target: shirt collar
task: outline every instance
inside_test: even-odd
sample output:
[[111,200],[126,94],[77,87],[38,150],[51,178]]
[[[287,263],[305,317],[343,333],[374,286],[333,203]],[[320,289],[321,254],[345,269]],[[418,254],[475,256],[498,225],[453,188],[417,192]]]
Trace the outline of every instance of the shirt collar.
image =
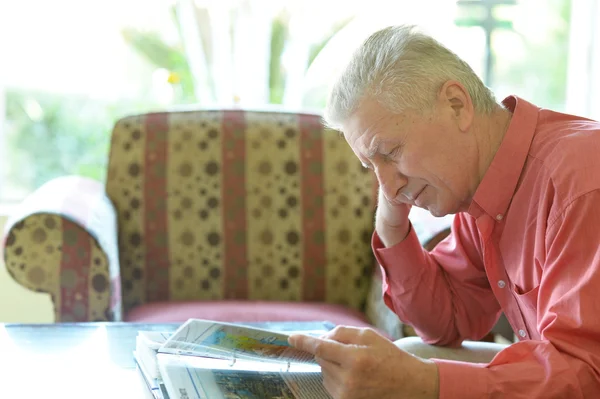
[[503,100],[502,104],[513,113],[509,126],[500,146],[476,191],[468,211],[471,216],[479,217],[483,211],[493,218],[499,220],[503,218],[509,206],[521,175],[537,125],[539,108],[532,104],[516,96],[509,96]]

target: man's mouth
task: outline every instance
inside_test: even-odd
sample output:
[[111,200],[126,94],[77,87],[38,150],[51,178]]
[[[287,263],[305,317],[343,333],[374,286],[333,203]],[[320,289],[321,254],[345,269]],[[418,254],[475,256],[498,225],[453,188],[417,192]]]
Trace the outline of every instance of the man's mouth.
[[420,191],[418,191],[415,195],[403,194],[402,194],[409,202],[414,204],[414,203],[418,198],[424,190],[426,186],[423,186]]
[[413,202],[416,202],[424,191],[427,186],[426,184],[416,195],[414,198]]

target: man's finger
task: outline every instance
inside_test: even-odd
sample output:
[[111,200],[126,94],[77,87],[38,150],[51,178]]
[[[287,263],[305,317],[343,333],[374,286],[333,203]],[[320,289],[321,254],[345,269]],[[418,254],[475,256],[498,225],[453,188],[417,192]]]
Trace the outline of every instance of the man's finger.
[[338,326],[324,336],[323,338],[332,340],[349,345],[369,345],[381,338],[385,338],[371,328],[362,328],[352,327]]
[[288,340],[291,345],[301,350],[303,350],[323,359],[338,364],[342,364],[347,357],[350,356],[349,351],[351,348],[342,343],[327,339],[325,339],[298,334],[294,334],[289,337]]
[[332,340],[346,344],[351,344],[355,345],[359,344],[358,340],[361,333],[359,328],[342,326],[337,326],[332,330],[327,333],[323,338]]
[[343,371],[341,366],[337,363],[335,363],[320,357],[316,357],[315,359],[321,368],[323,373],[329,375],[335,381],[339,380],[339,376]]
[[336,398],[338,397],[337,393],[341,386],[343,382],[343,377],[344,371],[340,365],[324,359],[319,357],[315,357],[316,361],[320,365],[322,373],[321,373],[323,380],[323,384],[332,397]]

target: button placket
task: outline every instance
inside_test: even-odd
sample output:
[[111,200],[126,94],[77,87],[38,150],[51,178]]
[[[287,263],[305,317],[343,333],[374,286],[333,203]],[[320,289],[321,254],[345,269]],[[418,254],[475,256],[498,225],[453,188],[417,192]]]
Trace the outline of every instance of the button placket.
[[[497,285],[501,289],[505,287],[506,283],[501,278],[501,272],[497,267],[497,262],[495,262],[495,253],[491,237],[494,223],[492,219],[488,216],[484,216],[478,220],[477,225],[483,240],[482,246],[484,266],[488,279],[492,285],[495,280]],[[501,295],[497,291],[494,294],[502,307],[505,303]]]
[[[525,324],[522,313],[513,292],[509,287],[510,281],[493,240],[492,235],[495,225],[505,217],[499,213],[495,218],[496,220],[489,216],[481,218],[477,223],[483,242],[482,248],[483,252],[485,268],[493,290],[495,291],[495,295],[518,338],[522,340],[528,338],[527,330],[522,328]],[[494,281],[496,286],[494,288]]]

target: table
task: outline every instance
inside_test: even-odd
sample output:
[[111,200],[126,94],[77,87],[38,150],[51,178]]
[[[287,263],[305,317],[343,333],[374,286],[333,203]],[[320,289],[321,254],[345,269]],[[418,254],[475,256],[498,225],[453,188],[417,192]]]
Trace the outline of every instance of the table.
[[[148,391],[135,366],[132,353],[135,348],[135,341],[138,331],[143,330],[168,332],[176,329],[180,324],[160,324],[122,323],[70,323],[48,324],[0,324],[0,397],[25,399],[30,398],[59,397],[64,399],[77,398],[143,398],[150,397]],[[333,328],[333,324],[326,322],[269,322],[265,323],[243,323],[252,326],[286,332],[292,331],[307,332],[323,332]]]

